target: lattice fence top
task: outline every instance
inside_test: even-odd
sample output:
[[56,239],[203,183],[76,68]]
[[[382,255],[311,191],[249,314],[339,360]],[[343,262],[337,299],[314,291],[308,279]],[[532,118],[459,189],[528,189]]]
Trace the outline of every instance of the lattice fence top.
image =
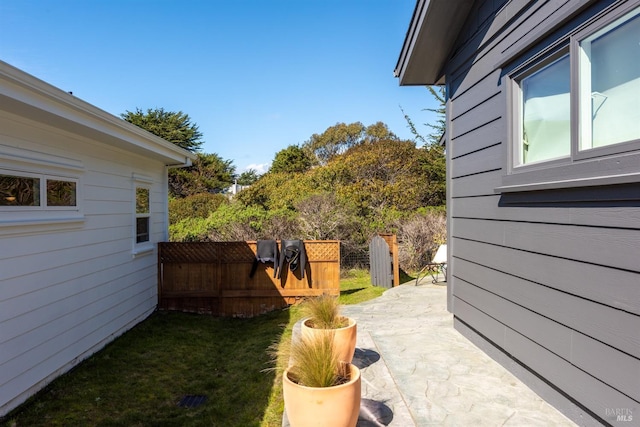
[[219,259],[219,253],[218,246],[209,242],[182,242],[178,243],[173,242],[169,243],[158,243],[159,259],[160,263],[216,263]]
[[310,261],[340,261],[340,246],[339,241],[305,241],[304,244],[307,255],[307,259]]
[[[163,242],[158,244],[159,252],[159,262],[164,263],[250,263],[254,260],[258,244],[254,241],[241,242]],[[308,261],[340,261],[340,241],[303,241]]]
[[252,262],[254,261],[257,249],[257,244],[253,242],[214,242],[218,245],[219,257],[219,262],[223,263],[244,262]]

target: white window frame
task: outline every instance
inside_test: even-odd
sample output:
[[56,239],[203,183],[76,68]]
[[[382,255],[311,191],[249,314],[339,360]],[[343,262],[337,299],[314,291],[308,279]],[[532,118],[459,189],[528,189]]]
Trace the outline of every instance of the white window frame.
[[[44,153],[31,151],[8,146],[0,145],[0,174],[4,175],[40,179],[40,204],[36,206],[0,206],[0,227],[11,227],[34,224],[41,224],[45,226],[49,224],[71,223],[84,221],[83,207],[82,180],[84,169],[81,161]],[[47,180],[67,181],[75,183],[76,189],[76,206],[47,206]]]
[[[540,190],[640,182],[640,171],[637,166],[640,162],[640,139],[587,149],[580,149],[581,128],[580,121],[580,83],[579,76],[582,51],[580,43],[623,17],[633,13],[640,8],[639,0],[617,5],[604,11],[571,33],[567,39],[560,40],[521,65],[502,78],[506,88],[508,125],[507,130],[507,157],[506,173],[503,177],[501,186],[495,189],[496,193]],[[520,81],[568,53],[570,54],[571,72],[571,154],[567,157],[552,159],[526,164],[520,164],[519,159],[522,143],[522,102]]]
[[[133,174],[132,205],[132,254],[135,256],[152,252],[154,249],[154,245],[152,239],[152,188],[153,178],[138,174]],[[142,213],[137,213],[137,193],[138,189],[143,189],[147,191],[149,196],[148,205],[148,212]],[[148,222],[148,230],[149,240],[137,243],[138,234],[137,225],[137,220],[140,218],[147,218]]]

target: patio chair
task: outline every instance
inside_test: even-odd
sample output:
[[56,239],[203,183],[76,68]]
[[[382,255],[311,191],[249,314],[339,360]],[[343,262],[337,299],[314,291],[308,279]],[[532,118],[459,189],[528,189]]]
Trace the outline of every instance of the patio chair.
[[421,273],[425,273],[425,277],[429,274],[432,278],[432,283],[434,284],[438,283],[439,274],[443,274],[446,282],[447,258],[447,245],[442,243],[437,250],[431,262],[425,265],[419,272],[416,278],[416,287],[419,281]]

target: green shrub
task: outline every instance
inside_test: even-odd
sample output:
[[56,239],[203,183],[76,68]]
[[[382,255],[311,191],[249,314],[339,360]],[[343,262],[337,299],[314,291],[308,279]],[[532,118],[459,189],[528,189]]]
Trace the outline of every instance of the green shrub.
[[171,242],[184,242],[207,241],[208,240],[209,229],[208,220],[204,218],[187,218],[178,222],[177,224],[173,224],[169,226],[169,237]]
[[218,209],[221,204],[228,203],[228,200],[223,194],[202,193],[180,198],[173,198],[169,200],[168,209],[169,207],[169,225],[176,224],[185,219],[192,218],[207,218],[210,214]]

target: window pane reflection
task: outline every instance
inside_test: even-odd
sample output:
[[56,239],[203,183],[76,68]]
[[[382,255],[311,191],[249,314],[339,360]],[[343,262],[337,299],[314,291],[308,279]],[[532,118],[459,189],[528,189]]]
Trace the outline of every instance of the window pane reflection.
[[522,151],[521,160],[523,164],[566,156],[570,155],[570,65],[569,56],[567,55],[531,75],[521,80],[523,118]]
[[0,175],[0,206],[40,206],[40,178],[25,177],[6,175]]
[[47,206],[76,206],[76,183],[69,181],[47,180]]
[[632,19],[625,18],[614,23],[582,42],[581,46],[585,53],[584,62],[581,66],[581,77],[586,79],[583,96],[591,105],[586,104],[586,116],[582,116],[586,126],[591,126],[591,138],[588,138],[589,132],[584,132],[587,137],[582,141],[581,148],[587,149],[640,139],[640,15],[636,15]]

